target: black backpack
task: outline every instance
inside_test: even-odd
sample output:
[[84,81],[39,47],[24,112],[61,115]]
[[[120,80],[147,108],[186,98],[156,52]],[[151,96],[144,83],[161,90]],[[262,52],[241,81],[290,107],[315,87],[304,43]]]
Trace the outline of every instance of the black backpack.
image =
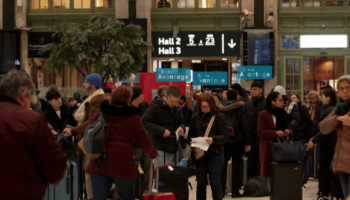
[[251,179],[244,185],[244,191],[243,196],[246,197],[260,197],[269,196],[268,185],[267,177],[255,177]]
[[238,124],[235,114],[227,112],[224,112],[225,117],[227,125],[228,134],[230,137],[234,137],[235,130],[236,131],[238,131]]

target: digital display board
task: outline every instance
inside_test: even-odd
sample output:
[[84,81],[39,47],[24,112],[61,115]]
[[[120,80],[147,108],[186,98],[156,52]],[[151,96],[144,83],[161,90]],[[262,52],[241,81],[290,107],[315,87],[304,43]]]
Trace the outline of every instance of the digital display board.
[[173,32],[152,32],[152,43],[154,48],[153,57],[229,57],[240,56],[240,31],[195,31],[191,32],[187,31],[180,31],[175,39],[173,36]]

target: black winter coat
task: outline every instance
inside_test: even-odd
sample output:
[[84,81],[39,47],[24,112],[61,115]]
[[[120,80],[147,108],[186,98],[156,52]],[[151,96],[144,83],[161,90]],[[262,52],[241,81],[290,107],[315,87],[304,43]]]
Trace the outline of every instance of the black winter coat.
[[74,118],[71,112],[66,106],[62,104],[61,108],[60,106],[61,116],[61,120],[58,116],[54,109],[51,105],[49,105],[44,115],[49,124],[53,127],[56,132],[61,133],[65,129],[66,125],[70,125],[74,127],[77,126],[77,123]]
[[251,134],[251,140],[253,145],[251,146],[255,147],[259,147],[260,139],[257,132],[258,121],[259,113],[265,110],[266,103],[266,99],[263,97],[262,97],[259,99],[253,98],[253,100],[251,100],[246,103],[246,110],[247,114],[248,124],[250,128]]
[[298,105],[300,109],[300,122],[298,127],[296,128],[295,129],[293,135],[294,133],[294,141],[299,141],[303,140],[304,142],[308,142],[313,135],[313,123],[310,117],[309,112],[306,105],[304,105],[298,104]]
[[192,115],[192,111],[187,105],[187,103],[183,108],[179,108],[181,109],[181,112],[184,117],[185,122],[185,126],[188,127],[190,126],[190,122]]
[[223,114],[234,117],[235,120],[238,125],[238,130],[234,130],[234,137],[229,137],[228,143],[231,143],[244,142],[246,146],[251,146],[252,144],[252,137],[247,118],[247,115],[245,107],[245,102],[242,101],[232,100],[223,101],[222,103],[216,99],[216,105]]
[[[319,122],[316,122],[314,126],[315,133],[316,133],[314,137],[312,139],[313,143],[322,144],[329,144],[336,143],[337,141],[337,131],[335,130],[331,132],[332,133],[326,135],[321,133],[319,127]],[[335,105],[321,105],[321,107],[320,109],[321,113],[319,117],[320,121],[320,122],[330,114],[331,114],[335,107]]]
[[199,113],[197,113],[192,116],[189,131],[189,139],[199,137],[204,137],[207,127],[211,119],[213,114],[216,116],[208,136],[213,138],[213,142],[209,147],[208,151],[206,151],[203,157],[212,157],[223,154],[224,152],[223,144],[227,142],[229,137],[227,131],[227,126],[225,116],[217,110],[214,110],[216,111],[207,114]]
[[170,131],[171,134],[175,134],[176,130],[181,126],[185,132],[185,124],[184,119],[181,113],[181,109],[176,106],[172,109],[168,106],[164,100],[153,100],[153,101],[142,117],[142,120],[144,127],[151,137],[151,141],[157,150],[164,150],[164,133],[166,129]]

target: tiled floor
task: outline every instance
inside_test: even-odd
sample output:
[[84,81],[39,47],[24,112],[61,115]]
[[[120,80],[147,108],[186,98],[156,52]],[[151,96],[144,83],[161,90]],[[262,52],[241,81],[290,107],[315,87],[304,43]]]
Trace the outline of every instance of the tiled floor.
[[[303,192],[303,200],[315,200],[317,196],[318,186],[318,182],[311,181],[310,180],[306,186],[306,190],[304,191]],[[193,188],[192,192],[190,189],[190,196],[189,200],[196,200],[196,183],[195,178],[193,175],[189,180],[191,183],[193,187]],[[268,197],[262,197],[258,198],[239,198],[239,200],[270,200],[270,198]],[[209,185],[207,188],[207,200],[211,200],[212,199],[211,195],[211,191]],[[223,199],[226,200],[231,200],[233,199],[229,196],[227,196]]]

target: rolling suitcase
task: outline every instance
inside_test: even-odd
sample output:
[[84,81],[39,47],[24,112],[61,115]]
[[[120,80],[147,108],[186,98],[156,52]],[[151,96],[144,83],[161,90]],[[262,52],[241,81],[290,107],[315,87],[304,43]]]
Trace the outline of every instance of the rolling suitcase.
[[77,176],[78,172],[77,170],[77,166],[74,162],[68,161],[67,162],[67,168],[65,176],[63,178],[60,183],[56,186],[52,186],[48,185],[46,191],[45,195],[44,200],[78,200],[78,181]]
[[230,193],[232,193],[232,161],[230,161],[232,160],[228,161],[227,170],[226,183],[226,187],[225,194],[228,195]]
[[[176,200],[176,198],[174,194],[169,192],[162,193],[152,193],[152,181],[151,181],[150,180],[150,184],[149,188],[150,188],[149,194],[147,194],[143,196],[143,200]],[[156,181],[155,183],[157,192],[159,191],[159,168],[156,168]],[[150,175],[150,179],[152,180],[152,174],[151,172]]]
[[137,172],[137,178],[135,180],[135,197],[138,199],[142,199],[142,177],[141,172],[143,173],[141,168],[140,163],[138,160],[134,159],[136,172]]
[[248,158],[245,154],[245,152],[242,158],[241,169],[241,174],[242,186],[243,186],[247,183],[248,179]]
[[271,162],[271,187],[270,200],[302,200],[302,163],[283,163]]

